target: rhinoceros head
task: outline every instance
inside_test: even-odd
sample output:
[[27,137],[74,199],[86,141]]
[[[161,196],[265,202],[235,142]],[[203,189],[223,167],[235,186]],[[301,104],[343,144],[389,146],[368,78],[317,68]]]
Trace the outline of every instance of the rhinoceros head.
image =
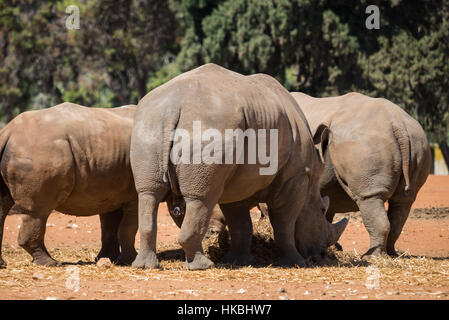
[[[337,242],[346,227],[348,222],[348,218],[344,218],[338,223],[332,224],[327,221],[325,215],[329,206],[329,197],[322,198],[320,194],[320,176],[323,169],[323,164],[319,151],[314,154],[313,167],[305,170],[309,178],[309,182],[306,201],[297,219],[295,227],[295,234],[296,246],[300,254],[304,257],[319,262],[326,256],[327,248]],[[327,146],[330,142],[330,129],[325,125],[320,125],[317,130],[313,138],[315,144],[321,143],[323,149],[323,145]]]
[[344,218],[340,221],[333,224],[329,223],[325,217],[326,210],[329,204],[328,197],[322,198],[320,197],[318,201],[313,204],[313,201],[309,201],[309,204],[304,207],[296,222],[295,229],[295,234],[296,246],[300,254],[304,257],[312,260],[318,263],[322,261],[326,256],[328,247],[336,243],[345,229],[348,223],[348,218]]
[[169,213],[172,218],[177,226],[178,226],[180,229],[185,215],[186,209],[186,204],[183,197],[182,196],[178,196],[173,193],[169,193],[166,199],[166,202]]

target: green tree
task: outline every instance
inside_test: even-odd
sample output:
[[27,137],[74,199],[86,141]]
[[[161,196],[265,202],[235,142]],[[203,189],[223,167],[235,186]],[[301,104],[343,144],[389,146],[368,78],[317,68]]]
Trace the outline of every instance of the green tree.
[[0,0],[0,116],[7,122],[18,113],[27,110],[30,98],[40,93],[49,94],[60,98],[61,94],[53,84],[54,80],[54,75],[59,67],[58,63],[66,46],[60,35],[62,28],[62,22],[60,18],[66,14],[60,12],[57,7],[57,1],[39,2],[23,0],[19,1],[8,1]]
[[[147,85],[150,79],[154,82],[156,74],[162,75],[159,70],[171,63],[178,49],[178,44],[175,38],[178,31],[174,13],[166,0],[141,1],[135,0],[112,1],[108,0],[55,0],[44,2],[28,0],[0,0],[0,121],[7,122],[20,112],[33,108],[48,107],[63,101],[68,101],[89,106],[106,107],[134,103],[148,91]],[[80,29],[70,30],[66,28],[66,8],[70,5],[77,5],[80,10]],[[167,67],[168,75],[173,73],[172,67]]]
[[[246,74],[261,72],[274,76],[290,91],[300,91],[316,96],[336,95],[354,91],[387,98],[405,109],[423,125],[431,140],[439,142],[449,160],[449,150],[447,146],[448,126],[448,84],[449,78],[448,65],[448,1],[423,1],[415,0],[371,1],[363,0],[351,3],[341,0],[327,1],[291,0],[226,0],[213,3],[206,1],[181,1],[180,7],[184,14],[184,22],[187,27],[177,62],[183,71],[208,62],[214,62],[230,69]],[[365,25],[366,6],[376,4],[380,10],[380,29],[368,30]]]
[[[208,62],[214,62],[243,74],[263,72],[275,76],[289,91],[301,91],[316,96],[325,96],[343,94],[349,91],[358,91],[374,96],[382,96],[398,104],[420,121],[432,141],[439,143],[447,159],[449,159],[448,134],[449,75],[448,22],[449,3],[444,0],[389,0],[347,2],[343,0],[156,0],[149,1],[131,0],[53,0],[44,2],[28,0],[0,0],[0,121],[8,121],[18,113],[31,108],[48,107],[65,100],[89,106],[106,107],[135,103],[150,90],[162,84],[178,74]],[[65,9],[69,4],[80,7],[80,30],[69,30],[64,26],[67,16]],[[380,10],[380,29],[368,30],[365,26],[366,6],[376,4]]]
[[[329,94],[335,92],[334,87],[338,90],[347,90],[352,87],[347,79],[354,79],[361,73],[357,63],[358,44],[355,37],[350,35],[348,26],[341,23],[339,17],[330,10],[326,10],[325,1],[300,0],[293,1],[287,0],[270,1],[252,0],[229,0],[218,3],[209,15],[190,17],[197,24],[187,30],[178,59],[181,69],[188,69],[207,62],[213,62],[245,74],[261,72],[272,75],[291,89],[300,89],[311,94]],[[286,82],[287,74],[292,67],[296,74],[294,82],[290,74],[290,80]],[[198,11],[186,10],[186,19]],[[201,19],[201,24],[197,21]]]
[[174,45],[176,26],[175,18],[166,0],[139,1],[125,0],[101,0],[97,1],[88,1],[80,7],[82,13],[81,28],[75,32],[76,45],[90,66],[104,73],[104,80],[117,99],[120,104],[137,103],[139,99],[147,93],[147,82],[150,76],[163,66]]
[[384,37],[379,38],[380,49],[373,54],[360,60],[364,70],[364,75],[372,89],[367,88],[372,95],[386,97],[402,107],[419,121],[426,131],[433,142],[438,142],[449,165],[449,151],[447,138],[449,125],[449,79],[449,4],[440,8],[434,17],[433,24],[424,35],[416,37],[406,30],[401,30],[389,39]]
[[74,3],[65,0],[42,2],[23,0],[4,1],[0,0],[0,120],[6,123],[19,113],[30,109],[45,108],[65,101],[69,101],[86,105],[98,105],[111,106],[111,95],[100,74],[91,69],[75,41],[74,35],[77,30],[68,30],[65,23],[68,16],[65,11],[67,6]]

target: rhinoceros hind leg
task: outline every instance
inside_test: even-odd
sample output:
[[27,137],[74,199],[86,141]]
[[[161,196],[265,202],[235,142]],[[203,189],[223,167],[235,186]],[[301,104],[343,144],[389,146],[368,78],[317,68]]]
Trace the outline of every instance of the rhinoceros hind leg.
[[250,207],[234,207],[225,205],[221,205],[220,207],[225,217],[226,222],[227,222],[231,238],[231,244],[230,249],[224,258],[226,262],[239,265],[249,265],[253,263],[254,259],[251,254],[252,224],[250,216]]
[[40,265],[53,266],[58,265],[57,261],[51,258],[44,244],[44,239],[47,220],[51,210],[41,211],[40,213],[26,212],[17,207],[16,212],[22,213],[22,222],[19,233],[18,240],[19,245],[27,251],[33,258],[33,262]]
[[133,262],[137,255],[134,244],[138,226],[138,206],[137,201],[133,201],[133,202],[126,205],[122,208],[123,213],[118,232],[118,239],[120,246],[121,252],[115,263],[118,265],[129,265]]
[[392,256],[397,256],[395,248],[395,244],[400,235],[404,225],[409,215],[411,208],[411,202],[407,203],[398,203],[393,201],[389,201],[388,217],[390,222],[390,230],[387,241],[387,253]]
[[156,269],[160,268],[160,265],[157,257],[155,252],[148,252],[148,253],[144,255],[142,254],[138,254],[132,263],[132,267],[138,268],[149,269]]
[[186,214],[181,229],[181,231],[178,237],[178,241],[183,248],[186,256],[186,267],[191,270],[206,269],[214,266],[214,263],[203,254],[202,241],[207,230],[214,205],[208,205],[200,200],[194,200],[186,199]]
[[100,214],[101,234],[101,240],[102,246],[100,251],[95,259],[96,262],[101,258],[109,258],[111,262],[115,262],[118,257],[120,253],[120,249],[117,235],[121,219],[123,215],[122,210],[116,210],[116,211]]
[[158,205],[159,205],[162,193],[158,194],[153,193],[139,192],[138,209],[138,219],[140,238],[140,249],[138,254],[132,264],[133,267],[138,268],[159,268],[160,265],[156,255],[157,218]]
[[119,266],[128,266],[132,264],[135,259],[137,255],[137,251],[134,250],[134,252],[125,252],[127,253],[121,252],[120,254],[114,263]]
[[387,238],[390,231],[390,225],[384,205],[384,200],[377,198],[368,198],[358,202],[358,204],[362,217],[363,222],[370,236],[370,249],[362,256],[383,255],[386,253],[386,248]]

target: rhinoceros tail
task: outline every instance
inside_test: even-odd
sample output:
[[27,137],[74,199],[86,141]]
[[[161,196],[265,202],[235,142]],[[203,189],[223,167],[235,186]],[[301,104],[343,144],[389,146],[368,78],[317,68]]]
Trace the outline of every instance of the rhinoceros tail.
[[407,194],[411,190],[410,183],[409,173],[410,161],[410,140],[407,131],[402,127],[397,126],[393,125],[392,128],[397,141],[398,142],[401,155],[402,165],[402,170],[405,181],[405,188],[404,190]]
[[173,136],[177,127],[179,121],[180,115],[180,106],[175,106],[169,109],[171,109],[169,113],[170,115],[164,124],[165,130],[162,143],[163,145],[162,166],[163,178],[164,183],[169,183],[172,191],[176,194],[180,194],[179,187],[175,175],[171,161],[170,155],[173,143]]

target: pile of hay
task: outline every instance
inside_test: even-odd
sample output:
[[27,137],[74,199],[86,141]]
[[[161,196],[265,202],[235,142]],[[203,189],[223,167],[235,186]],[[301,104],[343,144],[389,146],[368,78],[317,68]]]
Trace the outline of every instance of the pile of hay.
[[[254,266],[259,267],[265,267],[273,265],[279,256],[274,241],[273,230],[268,217],[261,215],[259,211],[251,212],[251,216],[253,227],[253,234],[251,246],[251,251],[254,258]],[[230,238],[228,229],[227,228],[221,232],[215,232],[203,240],[203,246],[205,253],[214,263],[218,264],[223,263],[224,255],[228,252],[230,244]],[[327,256],[318,264],[310,260],[307,261],[310,267],[325,266],[360,266],[367,265],[366,261],[358,259],[354,259],[352,255],[338,251],[333,246],[328,249]]]
[[[261,216],[260,212],[256,211],[251,213],[251,217],[253,224],[253,235],[252,239],[251,250],[255,260],[255,265],[260,266],[269,266],[276,260],[276,252],[273,237],[273,230],[268,218]],[[213,233],[207,238],[203,240],[203,247],[207,256],[215,263],[222,263],[224,256],[228,250],[230,245],[230,239],[228,230],[227,228],[219,233],[217,232]]]

